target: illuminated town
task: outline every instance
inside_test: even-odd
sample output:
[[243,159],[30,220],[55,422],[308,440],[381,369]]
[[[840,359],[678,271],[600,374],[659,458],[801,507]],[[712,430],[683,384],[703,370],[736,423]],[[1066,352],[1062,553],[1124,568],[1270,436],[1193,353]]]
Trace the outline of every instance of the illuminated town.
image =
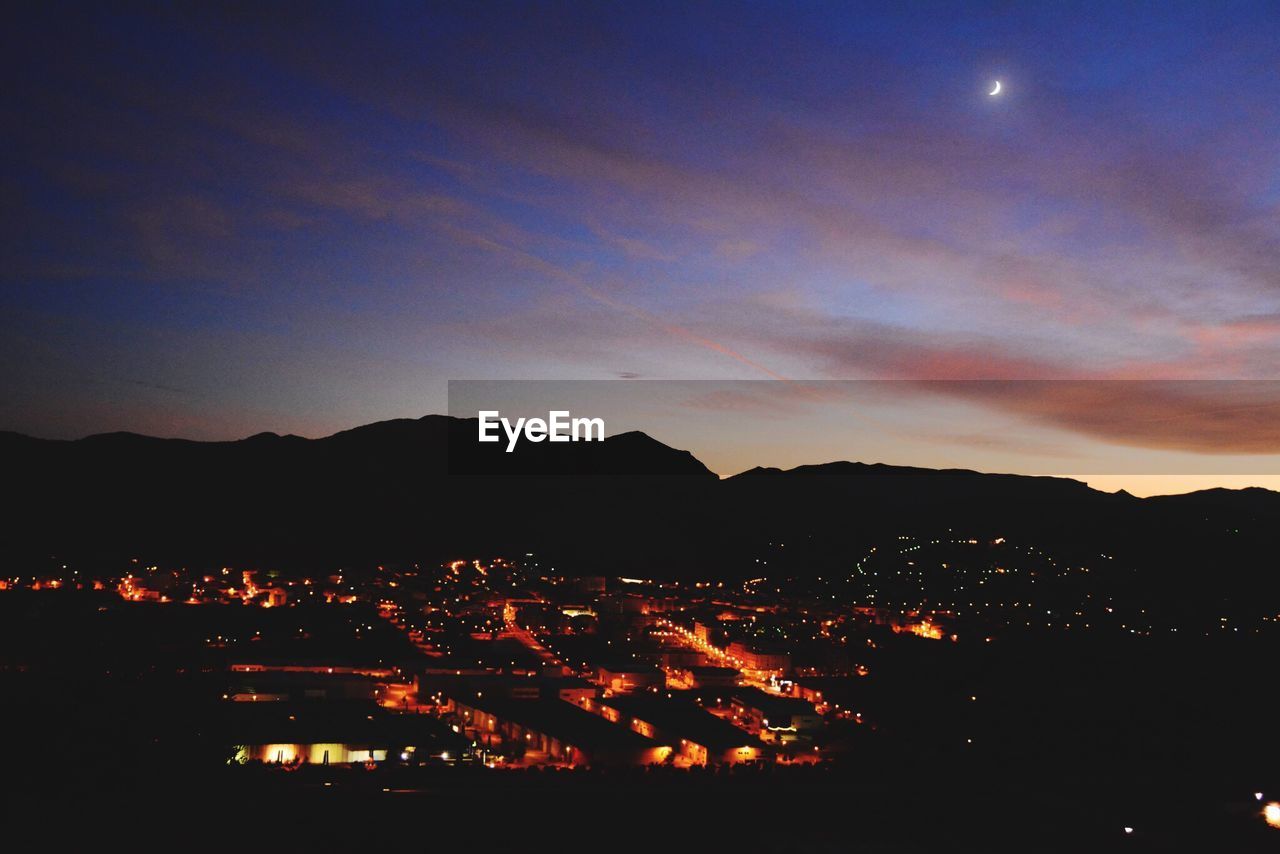
[[[4,607],[65,604],[113,638],[162,633],[166,648],[158,660],[180,655],[179,674],[198,664],[182,710],[207,722],[201,761],[249,782],[266,774],[299,786],[391,792],[432,791],[443,773],[521,778],[532,771],[598,774],[613,769],[648,769],[651,774],[801,774],[803,768],[863,769],[904,736],[952,764],[1004,737],[1009,689],[993,651],[1087,634],[1106,644],[1147,644],[1156,632],[1274,639],[1280,615],[1194,626],[1158,626],[1139,605],[1089,593],[1090,565],[1062,565],[1032,545],[962,536],[921,541],[903,535],[868,550],[842,579],[757,576],[739,581],[687,581],[563,574],[535,554],[474,558],[314,574],[228,567],[199,571],[131,560],[121,574],[94,578],[67,564],[35,577],[4,578]],[[1276,803],[1251,790],[1262,822],[1277,825]],[[781,541],[750,563],[764,567],[787,547]],[[1057,608],[1039,609],[1032,597],[1041,591]]]
[[519,0],[41,1],[6,6],[0,329],[0,850],[25,851],[766,854],[1250,854],[1280,850],[1280,0],[1034,3]]

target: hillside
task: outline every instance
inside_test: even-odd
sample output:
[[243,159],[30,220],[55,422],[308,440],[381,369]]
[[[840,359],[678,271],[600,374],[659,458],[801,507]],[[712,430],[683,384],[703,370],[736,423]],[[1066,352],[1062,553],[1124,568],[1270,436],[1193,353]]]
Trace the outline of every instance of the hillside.
[[1280,520],[1280,494],[1262,490],[1218,490],[1148,499],[1099,492],[1073,480],[840,462],[789,470],[755,469],[721,481],[693,456],[640,433],[619,434],[601,443],[520,444],[513,453],[475,442],[475,421],[429,416],[374,423],[315,440],[264,433],[234,442],[198,442],[115,433],[61,442],[0,433],[0,460],[8,473],[5,554],[18,560],[155,558],[177,561],[339,566],[398,560],[426,560],[458,553],[539,552],[573,572],[749,577],[772,544],[789,543],[792,548],[771,558],[776,571],[799,574],[846,569],[864,547],[900,535],[950,531],[982,537],[1008,536],[1054,548],[1063,556],[1117,554],[1195,596],[1206,580],[1235,596],[1275,585],[1274,572],[1263,567]]

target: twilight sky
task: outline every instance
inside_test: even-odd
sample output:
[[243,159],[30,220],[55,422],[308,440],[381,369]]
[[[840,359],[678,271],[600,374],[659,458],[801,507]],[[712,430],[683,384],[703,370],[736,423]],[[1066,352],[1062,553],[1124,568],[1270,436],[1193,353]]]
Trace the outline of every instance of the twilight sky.
[[[908,380],[1280,380],[1280,7],[1275,3],[924,4],[598,3],[39,5],[12,14],[4,32],[3,260],[0,278],[0,428],[60,438],[118,429],[195,438],[234,438],[267,429],[315,436],[379,419],[446,411],[448,379]],[[945,461],[964,464],[966,449],[1001,443],[1001,457],[975,456],[974,467],[1085,473],[1097,458],[1060,465],[1066,454],[1179,453],[1177,472],[1234,472],[1233,486],[1280,452],[1280,388],[1223,384],[1126,384],[1123,396],[1074,383],[994,387],[935,383],[920,393],[984,415],[953,435],[932,416],[915,421]],[[765,444],[703,428],[631,423],[692,450],[720,472],[841,457],[935,464],[910,443],[872,443],[810,398],[796,408],[807,427],[787,427],[791,383],[775,383]],[[899,421],[916,411],[900,390]]]

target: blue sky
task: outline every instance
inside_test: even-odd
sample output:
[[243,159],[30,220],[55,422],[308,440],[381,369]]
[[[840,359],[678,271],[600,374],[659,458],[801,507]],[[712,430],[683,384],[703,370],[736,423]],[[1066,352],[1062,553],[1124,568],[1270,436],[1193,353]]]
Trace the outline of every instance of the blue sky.
[[[0,281],[0,427],[56,437],[118,429],[226,439],[268,429],[316,436],[370,420],[445,410],[447,379],[767,379],[1271,379],[1280,360],[1280,9],[1274,4],[344,4],[42,5],[20,11],[6,33],[4,260]],[[1080,418],[1065,412],[1057,427],[1080,434]]]

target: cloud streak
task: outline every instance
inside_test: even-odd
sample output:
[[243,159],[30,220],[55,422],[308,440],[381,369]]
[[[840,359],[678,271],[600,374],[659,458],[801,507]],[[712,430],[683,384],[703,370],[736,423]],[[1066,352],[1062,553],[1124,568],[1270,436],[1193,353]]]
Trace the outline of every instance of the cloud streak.
[[[438,407],[449,376],[615,376],[791,379],[784,406],[807,407],[804,379],[888,378],[1090,439],[1140,447],[1251,454],[1274,447],[1269,398],[1240,402],[1234,386],[1072,385],[1091,380],[1271,379],[1280,360],[1280,155],[1275,17],[1179,9],[1155,31],[1145,13],[1108,9],[1108,20],[1154,35],[1139,49],[1119,49],[1068,14],[1022,9],[997,18],[926,19],[882,9],[848,13],[801,4],[794,9],[744,8],[732,17],[705,8],[523,7],[330,10],[321,16],[274,10],[96,14],[68,23],[32,10],[14,54],[25,74],[4,105],[16,131],[6,187],[4,305],[14,342],[24,322],[48,331],[65,360],[12,359],[3,379],[50,388],[94,358],[124,377],[153,361],[193,366],[216,340],[237,342],[181,383],[248,432],[292,425],[248,423],[299,406],[338,426]],[[163,409],[175,424],[196,420],[170,393],[138,386],[137,419]],[[994,68],[1010,84],[1003,100],[982,95]],[[1056,380],[1056,385],[966,385],[963,380]],[[150,51],[122,50],[121,29]],[[352,383],[370,364],[377,388]],[[970,36],[958,43],[947,28],[963,24]],[[253,376],[252,393],[225,378]],[[314,389],[344,388],[338,402]],[[373,399],[387,411],[356,412]],[[714,399],[705,406],[759,405]]]

